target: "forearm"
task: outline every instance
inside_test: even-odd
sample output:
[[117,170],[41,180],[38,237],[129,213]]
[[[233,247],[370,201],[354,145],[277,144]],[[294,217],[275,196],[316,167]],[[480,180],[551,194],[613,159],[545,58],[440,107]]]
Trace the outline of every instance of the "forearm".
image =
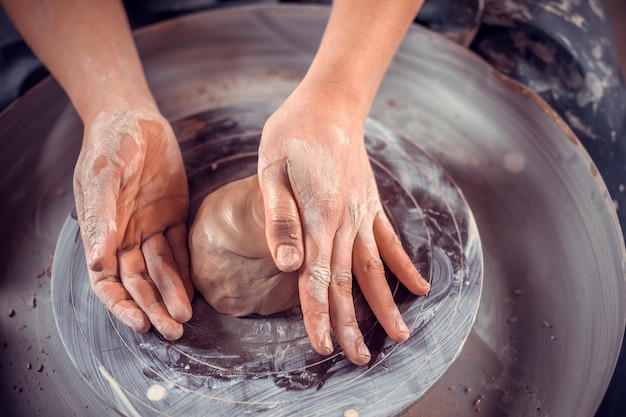
[[114,0],[0,0],[6,11],[28,44],[65,90],[85,123],[91,122],[100,108],[114,106],[121,100],[134,105],[154,105],[154,101],[147,85],[122,4]]
[[335,0],[329,20],[317,54],[306,76],[305,81],[328,83],[335,86],[340,90],[353,97],[363,118],[366,117],[380,83],[405,33],[425,0],[382,1],[378,0]]

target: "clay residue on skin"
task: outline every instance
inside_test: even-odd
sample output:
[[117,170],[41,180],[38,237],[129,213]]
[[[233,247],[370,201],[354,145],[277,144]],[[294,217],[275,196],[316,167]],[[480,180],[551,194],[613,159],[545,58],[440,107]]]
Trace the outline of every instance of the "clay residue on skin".
[[253,176],[229,184],[208,195],[203,202],[197,213],[189,235],[189,244],[191,264],[191,273],[193,284],[209,304],[222,313],[238,316],[256,314],[269,315],[286,310],[299,304],[297,272],[286,273],[279,270],[273,262],[265,237],[263,210],[263,203],[257,177]]
[[[305,207],[312,206],[319,206],[315,211],[307,211],[308,226],[313,227],[321,227],[324,223],[324,219],[311,219],[311,214],[316,213],[321,214],[323,206],[339,192],[337,181],[339,174],[337,171],[338,162],[336,157],[317,144],[308,141],[295,138],[291,138],[287,143],[287,148],[284,154],[293,155],[299,155],[299,158],[311,161],[319,161],[319,163],[306,164],[312,169],[306,171],[300,170],[289,170],[290,179],[298,198]],[[298,187],[301,184],[308,184],[313,180],[318,186],[314,190]],[[325,194],[320,200],[318,193],[321,189]]]

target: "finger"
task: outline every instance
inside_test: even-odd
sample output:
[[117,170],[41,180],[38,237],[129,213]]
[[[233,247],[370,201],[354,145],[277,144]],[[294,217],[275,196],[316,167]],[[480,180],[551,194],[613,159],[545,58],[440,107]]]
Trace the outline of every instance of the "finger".
[[137,332],[142,333],[148,331],[151,325],[149,318],[134,301],[116,276],[104,276],[100,273],[89,271],[90,280],[93,292],[102,302],[107,309],[124,324]]
[[[74,177],[75,199],[78,219],[84,246],[86,259],[89,269],[97,272],[103,270],[105,264],[110,263],[116,255],[117,227],[116,219],[117,213],[116,203],[118,198],[119,183],[111,176],[107,176],[103,171],[96,175],[88,175],[81,178],[77,172]],[[83,185],[83,179],[87,180]]]
[[146,315],[157,331],[163,335],[167,340],[175,340],[181,337],[183,332],[183,326],[171,317],[153,281],[151,280],[147,270],[142,252],[138,247],[135,247],[119,254],[119,260],[121,281],[131,297]]
[[332,273],[329,294],[330,313],[331,323],[336,339],[350,361],[358,365],[366,364],[371,360],[371,355],[365,343],[356,318],[352,293],[352,247],[355,237],[350,233],[342,233],[341,229],[335,238],[331,266]]
[[385,270],[378,251],[374,237],[371,232],[368,234],[364,232],[356,236],[353,252],[353,270],[360,288],[374,314],[390,338],[401,343],[409,338],[409,331],[396,305],[385,275]]
[[304,251],[303,247],[302,228],[297,205],[290,185],[287,165],[285,161],[277,161],[264,169],[260,174],[259,178],[265,209],[265,233],[270,252],[278,268],[284,272],[291,272],[297,270],[302,264]]
[[178,268],[178,271],[187,295],[190,302],[193,298],[194,290],[190,275],[190,262],[187,237],[187,229],[185,224],[181,223],[166,230],[165,235],[171,249],[174,260]]
[[413,293],[417,295],[423,295],[428,293],[430,289],[430,284],[422,276],[416,268],[408,255],[404,249],[391,224],[384,214],[380,211],[374,220],[373,231],[376,244],[385,263],[396,277]]
[[180,275],[168,241],[164,235],[159,233],[152,236],[147,239],[142,243],[141,248],[149,276],[159,292],[160,296],[164,303],[170,316],[181,324],[191,319],[192,311],[187,292]]
[[330,261],[330,245],[319,246],[311,234],[307,234],[305,238],[306,255],[306,261],[300,269],[298,284],[299,294],[304,324],[314,349],[321,355],[330,355],[334,349],[330,334],[330,324],[328,292],[331,278]]

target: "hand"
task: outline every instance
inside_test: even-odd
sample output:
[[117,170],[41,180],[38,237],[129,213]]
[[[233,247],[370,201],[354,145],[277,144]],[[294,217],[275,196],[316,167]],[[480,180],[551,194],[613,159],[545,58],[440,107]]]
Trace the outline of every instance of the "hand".
[[179,147],[171,127],[154,106],[132,107],[122,105],[110,107],[97,113],[91,122],[86,123],[84,140],[74,174],[74,188],[77,212],[83,240],[91,285],[95,293],[109,310],[124,323],[136,331],[143,332],[149,330],[151,323],[168,341],[182,337],[182,323],[190,319],[192,313],[190,301],[194,293],[189,276],[189,264],[186,240],[186,222],[189,198],[186,177]]
[[363,139],[363,119],[359,118],[349,94],[338,85],[303,82],[265,124],[260,143],[258,173],[265,206],[266,236],[272,257],[279,268],[287,272],[299,269],[299,291],[304,323],[313,346],[318,353],[325,355],[332,353],[331,329],[349,359],[356,364],[367,364],[371,357],[357,323],[352,296],[352,270],[370,307],[389,336],[398,343],[409,338],[409,331],[395,304],[386,280],[381,256],[391,270],[411,292],[422,295],[428,292],[430,286],[421,276],[404,250],[382,208]]
[[208,303],[221,313],[237,316],[246,316],[254,313],[264,315],[277,313],[299,305],[297,279],[297,272],[282,272],[276,266],[270,254],[265,237],[264,208],[258,179],[256,175],[226,184],[207,196],[198,210],[189,234],[189,241],[192,282]]

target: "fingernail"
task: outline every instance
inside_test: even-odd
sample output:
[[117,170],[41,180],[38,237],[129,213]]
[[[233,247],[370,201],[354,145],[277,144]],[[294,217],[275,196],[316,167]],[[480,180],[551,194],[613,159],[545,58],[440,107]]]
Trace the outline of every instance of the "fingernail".
[[323,354],[328,355],[330,355],[333,351],[333,345],[329,333],[326,333],[323,338],[322,343],[322,349],[324,350]]
[[359,340],[356,345],[357,351],[361,356],[368,357],[369,359],[370,355],[370,354],[369,350],[363,341],[364,340]]
[[300,260],[300,256],[297,250],[294,246],[290,245],[280,245],[277,250],[277,262],[279,267],[289,267],[295,264]]
[[399,335],[400,341],[406,341],[408,338],[410,333],[408,328],[402,319],[398,319],[395,323],[395,327]]

